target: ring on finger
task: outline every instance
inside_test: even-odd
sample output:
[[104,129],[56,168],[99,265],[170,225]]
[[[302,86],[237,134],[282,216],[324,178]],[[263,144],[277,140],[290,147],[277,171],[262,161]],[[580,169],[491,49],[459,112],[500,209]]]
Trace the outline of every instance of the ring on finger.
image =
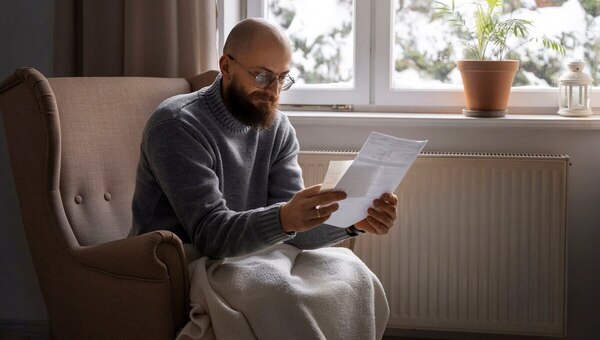
[[321,215],[320,217],[320,209],[318,208],[316,208],[317,215],[317,219],[320,219]]

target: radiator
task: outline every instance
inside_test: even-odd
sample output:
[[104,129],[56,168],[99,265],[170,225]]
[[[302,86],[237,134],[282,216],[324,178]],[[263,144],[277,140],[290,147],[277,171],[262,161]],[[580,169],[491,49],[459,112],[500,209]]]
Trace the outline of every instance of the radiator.
[[[389,328],[541,335],[565,335],[566,184],[569,161],[566,155],[491,154],[459,153],[421,153],[395,193],[399,196],[399,216],[390,233],[384,236],[361,235],[356,242],[355,252],[380,279],[385,289],[390,306]],[[301,151],[299,158],[306,186],[321,183],[330,161],[353,159],[357,152],[341,151]]]

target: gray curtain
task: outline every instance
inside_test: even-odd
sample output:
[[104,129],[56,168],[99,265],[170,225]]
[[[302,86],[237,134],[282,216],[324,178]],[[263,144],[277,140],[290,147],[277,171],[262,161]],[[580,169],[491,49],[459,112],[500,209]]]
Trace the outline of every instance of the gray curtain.
[[218,69],[217,42],[217,8],[215,0],[55,0],[54,61],[54,76],[135,76],[180,77],[188,78],[210,69]]

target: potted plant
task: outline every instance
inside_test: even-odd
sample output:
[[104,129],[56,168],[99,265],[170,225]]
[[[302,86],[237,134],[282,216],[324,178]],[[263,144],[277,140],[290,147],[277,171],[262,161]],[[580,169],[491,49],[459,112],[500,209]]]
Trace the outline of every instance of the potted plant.
[[[475,0],[467,5],[472,6],[472,17],[466,19],[464,15],[456,9],[454,0],[449,5],[436,0],[434,7],[435,16],[448,19],[451,24],[459,29],[459,37],[465,48],[465,59],[457,60],[457,67],[461,73],[463,81],[466,109],[462,111],[466,116],[479,117],[501,117],[505,115],[509,96],[515,74],[519,66],[519,60],[507,60],[512,51],[530,42],[541,42],[543,47],[553,50],[564,55],[565,49],[559,42],[543,37],[529,37],[529,30],[533,25],[532,21],[502,16],[504,0]],[[513,46],[511,41],[516,41]]]

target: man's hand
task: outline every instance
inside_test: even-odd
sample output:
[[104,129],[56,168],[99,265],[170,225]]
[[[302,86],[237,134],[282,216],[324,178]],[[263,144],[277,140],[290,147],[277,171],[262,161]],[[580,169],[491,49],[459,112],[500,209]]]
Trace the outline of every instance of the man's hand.
[[320,193],[321,184],[312,186],[298,192],[286,203],[281,207],[280,216],[282,227],[285,232],[290,232],[294,231],[299,232],[308,230],[326,221],[332,213],[338,210],[339,206],[336,202],[345,199],[347,195],[343,192],[337,191],[331,191]]
[[368,209],[368,216],[364,219],[354,224],[357,229],[370,233],[381,235],[382,234],[387,234],[397,217],[397,211],[396,207],[398,203],[398,197],[392,193],[385,193],[380,198],[373,201],[373,206]]

